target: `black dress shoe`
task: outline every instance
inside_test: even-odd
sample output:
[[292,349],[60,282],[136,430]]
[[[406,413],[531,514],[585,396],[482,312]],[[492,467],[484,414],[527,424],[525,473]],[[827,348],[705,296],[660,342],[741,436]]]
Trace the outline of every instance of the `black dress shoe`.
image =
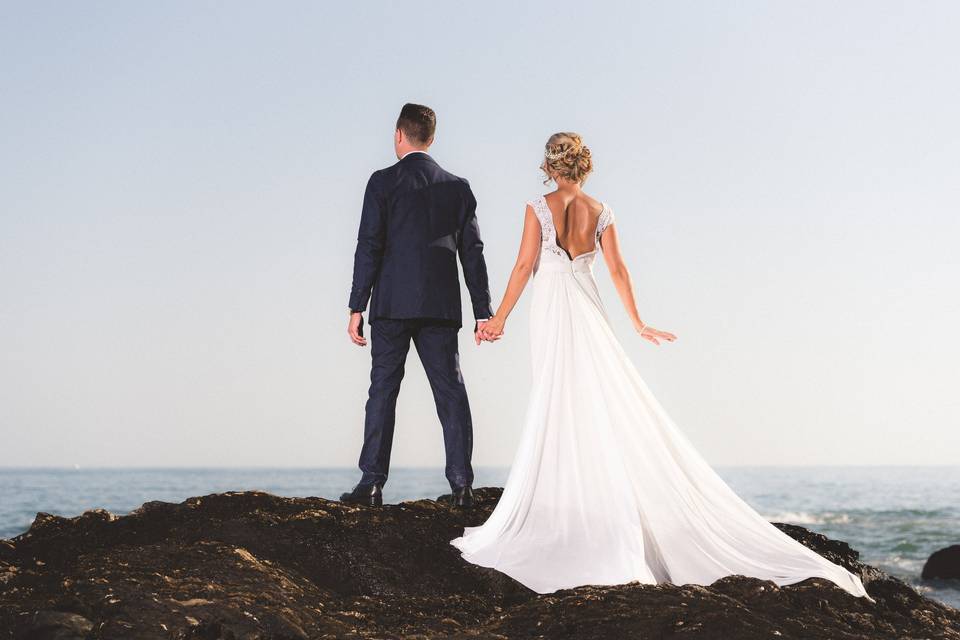
[[382,506],[382,487],[378,484],[358,484],[351,492],[343,493],[340,497],[340,501],[345,503],[369,506]]
[[470,486],[453,488],[451,496],[451,504],[454,506],[464,508],[471,508],[473,505],[473,494],[472,489]]

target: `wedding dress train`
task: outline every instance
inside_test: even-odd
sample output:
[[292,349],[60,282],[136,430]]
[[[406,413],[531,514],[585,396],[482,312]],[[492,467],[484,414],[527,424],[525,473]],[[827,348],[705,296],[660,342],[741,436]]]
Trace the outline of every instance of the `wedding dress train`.
[[855,596],[869,597],[859,577],[814,552],[768,522],[737,495],[707,463],[656,400],[612,332],[592,271],[602,231],[613,222],[613,210],[604,203],[596,231],[597,249],[572,258],[558,245],[552,215],[543,196],[530,203],[541,225],[542,246],[532,285],[530,324],[533,382],[521,439],[499,503],[482,526],[466,527],[462,536],[450,541],[468,562],[502,571],[540,594],[586,584],[607,585],[631,582],[707,585],[726,575],[740,574],[788,585],[814,576],[828,579]]

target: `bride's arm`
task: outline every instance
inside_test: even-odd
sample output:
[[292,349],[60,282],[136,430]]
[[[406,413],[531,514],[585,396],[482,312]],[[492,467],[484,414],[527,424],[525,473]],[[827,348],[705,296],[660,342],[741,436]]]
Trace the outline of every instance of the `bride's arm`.
[[521,241],[518,255],[501,302],[494,316],[483,328],[484,336],[489,339],[496,339],[502,334],[506,320],[520,297],[530,277],[540,251],[541,239],[541,233],[540,224],[531,205],[526,205],[525,215]]
[[610,224],[604,229],[600,239],[604,259],[623,305],[631,319],[636,330],[645,338],[655,344],[659,344],[659,339],[674,341],[676,336],[668,332],[655,329],[641,320],[637,307],[631,275],[623,258],[616,229],[616,224]]

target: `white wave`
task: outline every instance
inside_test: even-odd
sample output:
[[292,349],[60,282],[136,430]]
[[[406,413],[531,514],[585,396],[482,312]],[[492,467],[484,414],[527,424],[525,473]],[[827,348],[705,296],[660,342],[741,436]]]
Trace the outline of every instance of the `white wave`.
[[825,512],[817,514],[813,514],[806,512],[785,511],[763,516],[769,521],[782,522],[801,525],[840,524],[846,524],[851,521],[850,516],[844,513]]

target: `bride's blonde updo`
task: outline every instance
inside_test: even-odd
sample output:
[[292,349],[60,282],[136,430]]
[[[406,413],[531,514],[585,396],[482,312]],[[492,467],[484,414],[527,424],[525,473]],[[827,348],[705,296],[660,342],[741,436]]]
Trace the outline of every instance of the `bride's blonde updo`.
[[540,168],[546,175],[545,184],[558,178],[562,178],[582,184],[593,169],[590,149],[584,144],[580,135],[572,132],[561,132],[551,135],[545,146],[544,160]]

